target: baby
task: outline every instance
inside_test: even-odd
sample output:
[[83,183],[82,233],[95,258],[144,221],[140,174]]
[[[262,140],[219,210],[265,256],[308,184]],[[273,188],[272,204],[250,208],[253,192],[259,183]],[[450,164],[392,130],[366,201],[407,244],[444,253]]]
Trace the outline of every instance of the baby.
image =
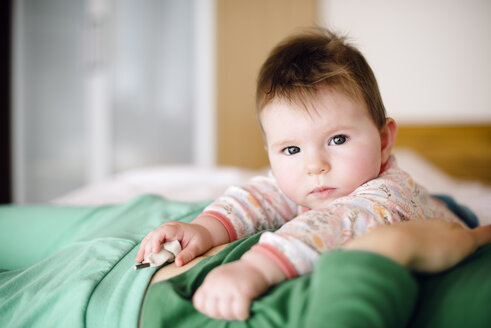
[[289,38],[274,49],[262,67],[259,75],[256,94],[257,112],[271,166],[271,176],[253,178],[247,186],[230,188],[191,223],[168,222],[148,234],[142,242],[136,260],[141,261],[152,252],[157,252],[164,241],[179,240],[183,251],[175,258],[176,266],[182,266],[214,246],[246,237],[267,229],[276,229],[262,234],[258,244],[236,261],[212,270],[193,297],[195,308],[213,318],[244,321],[249,315],[250,302],[270,287],[284,280],[311,272],[318,254],[340,246],[380,225],[415,219],[440,218],[447,221],[460,223],[459,219],[441,202],[432,198],[425,189],[414,182],[409,175],[400,169],[391,153],[397,130],[396,121],[387,117],[374,74],[361,53],[343,39],[328,31],[319,30]]

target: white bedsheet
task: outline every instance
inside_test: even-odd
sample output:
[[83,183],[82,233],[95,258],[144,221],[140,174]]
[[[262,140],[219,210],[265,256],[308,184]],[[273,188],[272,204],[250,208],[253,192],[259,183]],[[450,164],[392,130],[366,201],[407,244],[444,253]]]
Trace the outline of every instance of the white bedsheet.
[[[131,170],[117,175],[104,181],[86,186],[78,189],[53,201],[55,204],[66,205],[91,205],[114,204],[124,202],[138,195],[150,193],[160,195],[166,198],[183,201],[193,201],[212,200],[221,194],[228,186],[242,184],[247,181],[253,176],[260,174],[267,174],[268,170],[249,170],[232,167],[203,168],[191,166],[161,166]],[[491,187],[477,182],[461,181],[452,178],[414,152],[404,149],[398,149],[394,152],[401,168],[410,173],[417,182],[425,186],[430,192],[447,194],[453,196],[458,202],[467,206],[473,210],[479,218],[481,224],[491,224]]]

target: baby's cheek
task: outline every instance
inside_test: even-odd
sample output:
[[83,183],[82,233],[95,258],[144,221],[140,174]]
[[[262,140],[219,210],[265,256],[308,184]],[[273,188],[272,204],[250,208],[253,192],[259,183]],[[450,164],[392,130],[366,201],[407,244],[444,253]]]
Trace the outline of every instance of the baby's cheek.
[[364,147],[351,151],[349,155],[339,159],[337,170],[339,181],[345,185],[345,187],[353,190],[369,180],[373,179],[377,177],[380,169],[380,159],[374,156],[376,150],[369,147]]
[[380,164],[377,164],[377,162],[370,162],[368,161],[364,163],[360,162],[355,164],[352,170],[351,179],[351,183],[353,186],[353,190],[355,189],[364,183],[377,177],[379,173],[380,169]]
[[280,188],[283,193],[290,199],[295,202],[299,202],[298,196],[300,189],[301,185],[293,171],[289,170],[279,170],[275,171],[272,171]]

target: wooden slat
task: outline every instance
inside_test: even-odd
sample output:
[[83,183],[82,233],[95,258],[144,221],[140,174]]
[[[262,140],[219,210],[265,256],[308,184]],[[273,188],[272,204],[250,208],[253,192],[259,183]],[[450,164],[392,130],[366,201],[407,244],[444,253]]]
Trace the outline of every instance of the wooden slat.
[[445,172],[455,177],[463,179],[477,180],[491,185],[491,124],[482,124],[484,125],[426,126],[400,126],[398,132],[396,143],[396,147],[403,147],[412,149],[427,159]]
[[281,40],[294,32],[299,32],[304,28],[314,26],[316,13],[316,0],[217,0],[217,55],[218,59],[217,94],[217,162],[221,165],[233,165],[250,168],[261,168],[268,164],[267,157],[258,125],[255,116],[255,87],[257,75],[260,67],[273,47]]

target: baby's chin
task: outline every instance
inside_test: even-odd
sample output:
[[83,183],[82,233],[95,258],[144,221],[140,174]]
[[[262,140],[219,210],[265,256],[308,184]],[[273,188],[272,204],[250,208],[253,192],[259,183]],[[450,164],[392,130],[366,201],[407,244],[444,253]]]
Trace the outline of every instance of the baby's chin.
[[314,203],[316,204],[310,204],[310,206],[304,206],[312,210],[320,211],[329,209],[329,207],[335,199],[324,199],[324,200],[316,202]]
[[329,209],[329,208],[333,202],[345,196],[347,196],[351,193],[347,193],[340,195],[336,195],[336,197],[330,198],[319,199],[315,201],[311,201],[308,205],[301,205],[312,210],[325,210]]

